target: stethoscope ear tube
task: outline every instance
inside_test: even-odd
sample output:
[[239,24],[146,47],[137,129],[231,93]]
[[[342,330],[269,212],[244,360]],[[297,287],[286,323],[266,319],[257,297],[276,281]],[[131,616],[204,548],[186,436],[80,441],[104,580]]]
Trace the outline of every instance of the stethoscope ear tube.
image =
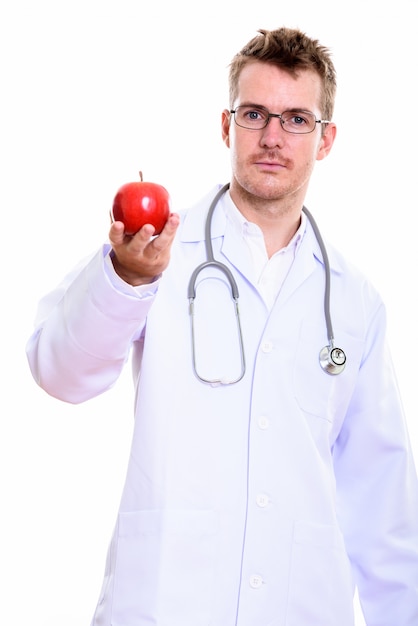
[[[213,386],[233,384],[239,382],[243,377],[246,370],[245,355],[242,330],[238,304],[239,296],[238,287],[230,269],[224,264],[213,259],[213,260],[204,262],[197,267],[193,272],[190,279],[188,287],[189,311],[191,323],[192,357],[193,370],[198,379],[202,382],[209,384]],[[194,303],[196,296],[196,282],[198,274],[207,267],[212,267],[217,269],[224,273],[228,280],[230,287],[235,312],[240,353],[240,360],[241,366],[239,374],[234,378],[230,379],[220,378],[207,378],[198,373],[196,358],[196,345],[194,315]]]

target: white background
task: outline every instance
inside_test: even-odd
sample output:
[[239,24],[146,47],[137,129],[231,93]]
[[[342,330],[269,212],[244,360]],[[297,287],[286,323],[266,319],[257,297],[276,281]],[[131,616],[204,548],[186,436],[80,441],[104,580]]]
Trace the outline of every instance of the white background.
[[101,585],[105,554],[114,522],[126,466],[132,425],[130,375],[128,371],[110,393],[80,406],[70,406],[50,398],[35,385],[29,373],[24,352],[38,301],[80,258],[96,249],[107,238],[109,209],[117,188],[143,170],[146,179],[166,185],[177,207],[193,202],[215,184],[229,180],[229,157],[220,135],[220,112],[228,104],[227,67],[233,55],[261,28],[298,27],[331,48],[340,80],[335,118],[339,134],[330,157],[317,165],[306,204],[315,215],[323,234],[365,271],[380,290],[387,304],[392,349],[414,448],[418,454],[418,427],[415,397],[417,382],[417,291],[416,198],[418,126],[416,25],[418,0],[354,0],[347,2],[302,0],[298,2],[215,0],[209,2],[109,0],[14,0],[0,9],[1,98],[0,102],[2,339],[0,463],[1,477],[1,621],[8,626],[88,626]]

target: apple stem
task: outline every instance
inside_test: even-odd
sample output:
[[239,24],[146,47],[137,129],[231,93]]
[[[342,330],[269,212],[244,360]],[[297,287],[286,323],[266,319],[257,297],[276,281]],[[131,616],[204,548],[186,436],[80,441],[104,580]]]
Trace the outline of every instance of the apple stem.
[[139,171],[140,181],[143,182],[143,176],[142,171]]

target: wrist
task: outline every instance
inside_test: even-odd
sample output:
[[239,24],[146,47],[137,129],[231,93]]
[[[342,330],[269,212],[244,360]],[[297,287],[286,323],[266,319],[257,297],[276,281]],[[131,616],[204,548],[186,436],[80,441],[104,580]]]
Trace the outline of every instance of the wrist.
[[158,277],[152,276],[143,276],[139,274],[134,270],[132,270],[122,265],[119,261],[113,250],[112,250],[109,255],[112,262],[113,268],[115,272],[123,281],[132,286],[136,287],[154,282]]

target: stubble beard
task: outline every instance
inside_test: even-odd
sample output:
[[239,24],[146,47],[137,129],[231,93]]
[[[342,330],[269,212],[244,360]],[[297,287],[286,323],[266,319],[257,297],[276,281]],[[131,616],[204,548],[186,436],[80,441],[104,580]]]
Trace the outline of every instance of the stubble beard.
[[242,206],[258,212],[271,213],[282,215],[286,214],[294,207],[297,194],[292,186],[284,184],[277,180],[277,176],[267,174],[265,180],[255,181],[249,177],[245,177],[235,178],[235,183],[234,187],[238,201]]
[[[301,177],[299,184],[295,181],[286,181],[286,175],[291,169],[291,163],[284,163],[286,168],[282,172],[272,173],[266,172],[253,176],[247,173],[237,174],[238,168],[234,174],[234,180],[233,187],[237,201],[249,209],[279,215],[285,215],[296,208],[300,210],[302,207],[308,184],[311,172],[311,168],[307,162],[305,175]],[[251,170],[251,163],[249,167],[246,171]]]

